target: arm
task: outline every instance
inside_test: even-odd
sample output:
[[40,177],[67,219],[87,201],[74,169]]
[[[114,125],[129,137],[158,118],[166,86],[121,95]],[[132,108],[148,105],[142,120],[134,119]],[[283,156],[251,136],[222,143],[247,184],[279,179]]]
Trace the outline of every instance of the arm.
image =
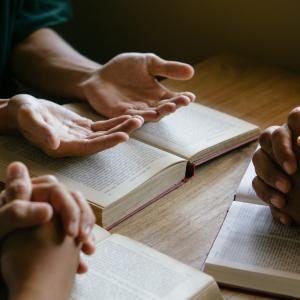
[[96,111],[109,118],[124,115],[140,115],[147,121],[157,121],[164,116],[176,111],[176,109],[187,105],[195,99],[195,95],[189,92],[177,92],[169,90],[156,79],[157,76],[178,80],[188,80],[194,75],[193,67],[182,63],[164,60],[153,54],[130,53],[120,54],[102,66],[81,55],[72,48],[51,29],[41,29],[34,32],[21,42],[15,46],[12,59],[13,71],[17,78],[28,85],[51,96],[81,99],[88,102]]
[[2,244],[1,261],[1,271],[8,290],[10,300],[48,300],[52,299],[63,300],[68,299],[71,290],[79,259],[80,246],[75,244],[74,239],[65,235],[57,219],[53,220],[45,224],[34,228],[20,230],[13,233],[6,238]]
[[51,96],[80,99],[84,100],[81,84],[89,77],[91,73],[100,68],[100,65],[88,59],[77,52],[70,46],[54,31],[50,29],[41,29],[34,32],[30,35],[22,42],[15,46],[12,59],[13,63],[13,72],[18,79],[26,84]]
[[8,102],[10,100],[4,99],[0,99],[0,134],[16,134],[17,132],[17,130],[15,122],[11,116],[8,112],[8,106],[7,108]]

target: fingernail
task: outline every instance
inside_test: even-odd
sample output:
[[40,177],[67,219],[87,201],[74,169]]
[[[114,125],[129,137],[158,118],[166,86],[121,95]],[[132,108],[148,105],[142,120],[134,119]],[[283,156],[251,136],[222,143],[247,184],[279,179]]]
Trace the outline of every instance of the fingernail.
[[290,175],[292,175],[294,172],[295,171],[293,166],[292,164],[288,162],[284,162],[283,165],[284,170]]
[[275,195],[271,197],[270,201],[273,206],[280,209],[281,208],[285,207],[284,206],[282,199],[278,196]]
[[285,181],[281,179],[280,179],[276,181],[275,185],[277,188],[278,189],[282,192],[285,193],[287,192],[287,186]]
[[138,119],[143,123],[144,123],[144,118],[138,115],[134,115],[133,118],[137,118]]
[[24,169],[18,165],[15,165],[8,168],[8,174],[7,174],[9,178],[22,177],[24,174]]

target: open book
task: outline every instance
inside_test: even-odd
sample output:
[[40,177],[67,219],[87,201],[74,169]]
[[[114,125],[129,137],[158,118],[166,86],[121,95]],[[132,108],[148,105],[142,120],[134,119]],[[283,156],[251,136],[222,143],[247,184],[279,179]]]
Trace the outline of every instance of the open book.
[[89,272],[84,275],[80,275],[76,277],[72,295],[70,300],[98,300],[102,299],[109,300],[156,300],[160,299],[169,300],[199,299],[208,300],[222,300],[218,287],[213,278],[203,273],[185,265],[157,251],[135,241],[117,234],[111,235],[106,231],[98,226],[96,226],[96,253],[90,257],[86,257],[89,267]]
[[270,294],[291,297],[300,298],[300,227],[286,227],[273,220],[269,207],[263,204],[257,197],[251,187],[251,183],[254,176],[254,170],[253,165],[250,165],[242,181],[240,188],[217,237],[206,261],[204,271],[212,276],[222,285],[248,289]]
[[[68,188],[81,190],[85,196],[91,203],[97,218],[97,223],[109,229],[182,184],[190,174],[188,166],[193,164],[197,165],[225,152],[251,141],[258,136],[259,129],[255,126],[241,120],[194,103],[166,117],[159,122],[145,124],[142,129],[138,130],[129,141],[90,157],[54,159],[48,157],[35,147],[19,137],[0,137],[0,163],[5,165],[13,160],[20,160],[27,164],[34,176],[49,173],[56,175]],[[66,107],[94,120],[101,118],[83,104],[66,105]],[[0,167],[0,179],[4,178],[2,173]]]

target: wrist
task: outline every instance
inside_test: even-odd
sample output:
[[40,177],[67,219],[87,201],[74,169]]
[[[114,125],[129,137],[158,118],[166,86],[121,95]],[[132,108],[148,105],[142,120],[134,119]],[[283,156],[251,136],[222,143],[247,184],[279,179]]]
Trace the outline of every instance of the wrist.
[[0,133],[3,134],[13,134],[17,133],[18,130],[17,125],[17,119],[15,115],[14,117],[14,113],[9,107],[9,102],[10,100],[5,99],[1,99],[0,102]]
[[101,65],[97,65],[97,67],[93,69],[89,70],[91,71],[86,73],[86,74],[79,83],[78,86],[78,93],[79,97],[78,98],[83,101],[88,102],[90,91],[94,89],[95,83],[95,82],[99,83],[98,79],[99,77],[99,73],[100,73],[103,66]]

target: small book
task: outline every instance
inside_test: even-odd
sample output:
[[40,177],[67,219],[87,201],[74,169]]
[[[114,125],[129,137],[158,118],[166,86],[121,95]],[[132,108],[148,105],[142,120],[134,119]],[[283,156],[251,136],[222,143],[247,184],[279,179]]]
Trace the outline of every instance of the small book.
[[251,163],[242,181],[235,200],[229,210],[222,227],[215,241],[206,261],[204,271],[208,274],[212,275],[220,285],[256,291],[282,297],[290,297],[300,299],[300,226],[295,226],[287,227],[274,220],[271,215],[269,207],[265,205],[259,200],[251,186],[252,179],[254,178],[254,168]]
[[[1,173],[9,161],[20,160],[27,164],[34,176],[48,173],[56,175],[68,188],[81,190],[85,196],[90,202],[97,218],[97,224],[109,229],[181,185],[192,175],[194,167],[225,152],[256,139],[259,133],[258,127],[241,120],[198,104],[193,103],[187,107],[179,109],[175,114],[171,114],[157,123],[147,123],[141,129],[134,133],[132,138],[127,142],[89,157],[77,158],[50,158],[35,147],[19,137],[0,137],[0,164],[4,164],[0,171],[0,180],[5,177]],[[95,114],[87,105],[81,104],[66,105],[66,107],[94,120],[100,120],[100,116]]]
[[126,237],[116,234],[112,235],[105,230],[98,226],[95,226],[96,240],[96,251],[94,255],[85,257],[89,266],[89,273],[76,276],[75,282],[70,300],[80,300],[84,299],[93,300],[105,299],[106,300],[112,300],[116,299],[121,300],[182,300],[186,299],[197,300],[219,300],[223,299],[216,283],[212,277],[179,262],[153,249]]

